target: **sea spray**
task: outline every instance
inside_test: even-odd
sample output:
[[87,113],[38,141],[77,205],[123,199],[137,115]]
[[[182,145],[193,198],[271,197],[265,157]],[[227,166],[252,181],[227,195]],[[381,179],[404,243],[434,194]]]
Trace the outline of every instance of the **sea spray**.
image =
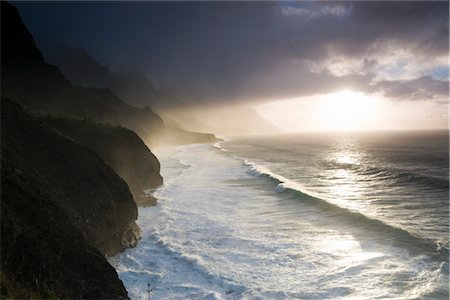
[[[358,212],[310,195],[309,190],[290,185],[296,182],[272,171],[270,167],[261,168],[262,164],[250,163],[259,159],[251,156],[245,164],[242,153],[230,154],[208,145],[194,145],[170,150],[160,156],[165,184],[155,192],[160,200],[157,207],[140,209],[139,224],[143,231],[143,239],[137,248],[131,249],[111,260],[133,299],[145,299],[148,281],[153,288],[152,299],[180,298],[192,297],[203,299],[235,299],[260,297],[277,299],[292,298],[322,299],[327,298],[394,298],[432,297],[436,299],[448,297],[448,266],[445,252],[439,251],[434,239],[420,236]],[[448,249],[448,242],[441,241],[440,249]]]

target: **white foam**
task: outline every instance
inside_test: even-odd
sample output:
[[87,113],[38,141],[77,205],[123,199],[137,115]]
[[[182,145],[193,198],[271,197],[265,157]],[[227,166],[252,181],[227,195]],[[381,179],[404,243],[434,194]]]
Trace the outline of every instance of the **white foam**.
[[[394,251],[386,245],[375,242],[362,244],[351,234],[323,224],[319,210],[286,200],[278,194],[294,183],[262,166],[247,161],[243,167],[242,161],[218,151],[213,151],[210,145],[195,145],[173,149],[160,157],[165,184],[154,193],[159,199],[157,207],[139,208],[139,218],[138,223],[142,230],[142,240],[136,248],[130,249],[111,259],[132,299],[147,299],[147,283],[152,285],[151,299],[183,299],[187,298],[204,299],[273,299],[298,298],[319,299],[340,297],[373,298],[383,291],[401,299],[411,287],[400,285],[420,274],[416,267],[417,260],[406,253]],[[276,191],[258,176],[267,175],[279,181]],[[387,280],[400,273],[406,279],[399,283]]]
[[245,159],[243,159],[244,165],[248,166],[247,173],[254,176],[263,177],[267,177],[275,180],[279,182],[275,188],[275,192],[280,193],[284,192],[289,189],[303,193],[308,195],[314,197],[321,199],[322,195],[309,190],[304,186],[297,182],[291,180],[281,175],[277,174],[273,172],[268,168]]

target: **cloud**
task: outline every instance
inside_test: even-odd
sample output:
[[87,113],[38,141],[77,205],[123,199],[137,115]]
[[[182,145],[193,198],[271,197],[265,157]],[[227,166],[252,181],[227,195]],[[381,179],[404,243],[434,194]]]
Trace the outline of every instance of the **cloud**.
[[[121,2],[78,3],[66,2],[62,5],[49,3],[16,3],[39,41],[57,39],[87,48],[101,62],[119,71],[138,71],[144,73],[158,85],[175,92],[180,97],[189,98],[194,102],[202,98],[208,101],[262,101],[332,92],[338,89],[351,88],[370,93],[382,93],[393,98],[411,97],[433,99],[442,96],[446,82],[432,79],[437,70],[448,68],[448,55],[449,29],[448,2],[426,2],[406,1],[384,2],[361,1],[351,2],[282,2],[137,2],[132,4]],[[414,84],[423,90],[414,89]]]
[[386,97],[404,99],[414,100],[437,99],[441,100],[447,98],[449,93],[449,82],[446,80],[438,80],[434,79],[430,76],[425,76],[409,80],[385,81],[378,82],[373,86],[373,90],[382,92]]
[[[401,2],[390,3],[360,2],[340,4],[318,2],[314,3],[262,7],[266,12],[267,23],[257,28],[244,28],[255,35],[244,41],[237,38],[237,43],[242,45],[237,52],[233,52],[234,46],[230,46],[228,59],[223,60],[223,68],[220,74],[209,73],[215,93],[208,94],[207,98],[224,99],[267,99],[302,96],[324,93],[346,88],[356,88],[368,93],[377,92],[393,98],[433,99],[442,96],[446,89],[438,88],[446,85],[447,81],[437,81],[429,78],[432,68],[446,66],[448,51],[448,17],[445,3]],[[215,75],[220,78],[214,83]]]
[[317,6],[310,8],[306,8],[289,6],[285,5],[281,7],[281,11],[283,15],[287,16],[300,17],[306,20],[310,20],[318,17],[331,16],[339,17],[343,17],[351,15],[352,6],[344,4],[336,4],[331,5],[325,5]]

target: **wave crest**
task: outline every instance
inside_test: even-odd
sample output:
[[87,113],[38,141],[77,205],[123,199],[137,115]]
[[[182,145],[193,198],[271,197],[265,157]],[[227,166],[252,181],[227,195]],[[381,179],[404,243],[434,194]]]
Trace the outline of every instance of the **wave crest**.
[[413,253],[419,254],[421,249],[426,249],[429,254],[437,259],[447,261],[449,253],[449,241],[438,241],[428,238],[418,236],[402,228],[396,227],[381,220],[370,217],[361,212],[337,205],[319,197],[308,191],[300,184],[273,172],[268,168],[246,160],[242,161],[247,170],[247,174],[268,179],[275,185],[274,190],[278,193],[287,195],[301,201],[308,200],[308,203],[320,207],[320,209],[332,212],[338,217],[343,217],[355,225],[368,230],[387,233],[393,238],[392,242],[398,246],[407,247]]

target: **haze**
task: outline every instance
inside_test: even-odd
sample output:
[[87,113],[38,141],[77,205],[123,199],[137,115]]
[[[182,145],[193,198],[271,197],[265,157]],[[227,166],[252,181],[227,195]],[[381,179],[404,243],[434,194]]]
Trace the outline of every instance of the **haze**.
[[[187,129],[224,135],[308,131],[363,131],[386,130],[439,129],[448,128],[448,100],[449,2],[311,2],[278,1],[274,2],[49,2],[14,2],[50,63],[58,63],[53,54],[60,47],[82,48],[98,63],[109,68],[113,74],[138,74],[150,82],[155,93],[150,94],[146,88],[136,92],[134,106],[152,106],[167,122],[174,122]],[[59,66],[70,80],[70,69]],[[90,85],[85,81],[79,85]]]

